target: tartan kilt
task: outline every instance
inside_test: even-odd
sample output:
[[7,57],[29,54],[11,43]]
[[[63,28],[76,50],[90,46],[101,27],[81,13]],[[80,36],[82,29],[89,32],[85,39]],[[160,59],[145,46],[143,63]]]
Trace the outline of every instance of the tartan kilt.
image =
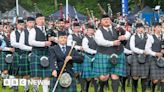
[[118,64],[116,65],[112,65],[114,64],[110,63],[110,55],[103,54],[99,53],[97,53],[95,57],[95,62],[94,60],[93,68],[94,76],[97,77],[103,75],[111,74],[115,74],[121,76],[126,76],[126,63],[123,61],[125,61],[125,57],[123,53],[122,52],[119,56],[118,54]]
[[75,73],[82,73],[82,70],[83,66],[82,68],[82,63],[73,63],[73,69]]
[[[70,86],[66,88],[65,88],[61,86],[60,86],[59,82],[56,88],[55,92],[77,92],[76,81],[76,80],[73,76],[72,78],[72,82]],[[53,82],[56,83],[56,82],[57,81]],[[56,79],[56,78],[55,77],[55,79]]]
[[118,63],[117,65],[113,65],[112,62],[111,64],[109,60],[109,62],[110,66],[109,64],[110,68],[110,74],[115,74],[120,76],[124,76],[125,78],[126,74],[126,68],[125,55],[124,53],[120,53],[122,54],[118,55],[118,61],[117,59]]
[[39,77],[43,78],[50,77],[51,76],[51,72],[50,65],[49,66],[45,68],[40,65],[40,58],[43,56],[48,56],[48,49],[41,50],[35,49],[33,49],[32,52],[30,59],[30,76],[33,77]]
[[6,70],[10,70],[11,64],[6,63],[5,60],[6,55],[10,53],[8,52],[2,52],[4,51],[0,52],[0,69],[1,71]]
[[102,53],[97,53],[95,56],[95,60],[93,64],[93,71],[94,77],[98,77],[102,75],[106,75],[110,74],[109,67],[109,55],[101,54]]
[[157,80],[164,79],[164,68],[161,68],[156,65],[156,63],[157,61],[155,57],[149,57],[151,58],[150,61],[151,59],[150,64],[150,79],[155,80]]
[[93,64],[95,62],[90,60],[93,58],[95,57],[87,54],[84,54],[84,61],[82,65],[83,69],[82,76],[82,78],[94,78],[93,71]]
[[[76,73],[81,75],[83,69],[82,65],[83,67],[82,63],[83,64],[83,62],[81,63],[73,63],[73,71]],[[80,51],[77,52],[81,55],[85,55]]]
[[126,67],[126,76],[131,76],[131,66],[127,61],[127,55],[125,55]]
[[29,52],[23,52],[20,56],[20,60],[19,67],[20,65],[19,72],[20,77],[21,76],[30,75],[30,65],[29,58],[28,54],[29,56]]
[[13,55],[13,62],[11,66],[11,74],[16,76],[20,75],[19,74],[20,65],[19,67],[20,60],[20,53],[18,52],[14,52]]
[[134,77],[140,77],[143,78],[141,77],[148,78],[149,72],[149,64],[148,57],[146,57],[146,62],[144,64],[140,64],[137,60],[137,56],[136,54],[134,57],[135,59],[136,57],[136,61],[134,58],[133,60],[131,66],[131,75]]

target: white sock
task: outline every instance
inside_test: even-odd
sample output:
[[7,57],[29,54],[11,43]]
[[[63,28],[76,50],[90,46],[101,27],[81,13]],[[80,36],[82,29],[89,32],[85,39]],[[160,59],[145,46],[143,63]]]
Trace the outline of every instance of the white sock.
[[[11,79],[15,78],[15,77],[11,75],[10,74],[9,79]],[[9,88],[13,87],[10,83]]]
[[39,88],[38,81],[39,80],[31,79],[32,82],[33,92],[38,92]]
[[2,73],[1,76],[3,79],[5,75]]
[[29,90],[29,87],[28,83],[24,86],[24,90],[25,92]]
[[47,80],[43,80],[43,82],[45,85],[42,85],[43,92],[49,92],[48,84],[47,86],[46,83],[47,82],[49,81]]
[[43,85],[43,92],[49,92],[49,90],[48,85]]

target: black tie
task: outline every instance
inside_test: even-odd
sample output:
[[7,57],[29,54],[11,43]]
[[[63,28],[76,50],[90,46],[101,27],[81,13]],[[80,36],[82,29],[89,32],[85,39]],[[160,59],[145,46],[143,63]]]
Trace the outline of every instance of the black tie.
[[66,50],[66,49],[63,45],[62,50],[63,54],[65,54]]
[[143,35],[141,33],[141,39],[143,39]]
[[113,37],[113,32],[112,28],[108,28],[108,29],[111,33]]
[[161,40],[161,37],[159,35],[158,39]]

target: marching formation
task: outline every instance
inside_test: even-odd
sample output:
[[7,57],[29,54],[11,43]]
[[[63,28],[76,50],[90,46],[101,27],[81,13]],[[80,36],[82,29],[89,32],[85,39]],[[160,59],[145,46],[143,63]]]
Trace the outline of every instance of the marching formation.
[[[164,92],[164,20],[160,22],[156,22],[151,26],[151,30],[146,24],[141,21],[137,21],[132,25],[129,21],[122,22],[119,20],[115,23],[111,17],[105,14],[102,15],[100,19],[96,19],[95,23],[87,21],[87,23],[83,23],[78,21],[79,20],[68,21],[64,19],[60,19],[54,22],[53,20],[46,21],[44,16],[38,12],[35,18],[31,17],[28,17],[24,20],[19,18],[14,28],[8,23],[0,23],[0,68],[1,74],[3,91],[5,87],[3,80],[8,79],[23,79],[36,81],[41,80],[46,83],[50,81],[50,85],[42,85],[42,92],[77,92],[77,83],[79,83],[81,92],[89,92],[89,87],[92,82],[94,88],[94,92],[104,92],[104,88],[105,86],[109,87],[108,81],[111,80],[111,89],[108,89],[108,92],[119,92],[119,87],[121,87],[121,92],[126,92],[126,80],[131,81],[131,92],[146,92],[148,85],[151,86],[151,92],[155,92],[156,85],[158,85],[160,92]],[[30,92],[32,88],[32,92],[39,92],[39,85],[36,83],[30,86],[27,82],[24,88],[24,92]],[[18,86],[9,85],[13,90],[15,92],[20,92]],[[141,83],[141,90],[138,89],[138,83]],[[141,80],[141,82],[137,81]]]

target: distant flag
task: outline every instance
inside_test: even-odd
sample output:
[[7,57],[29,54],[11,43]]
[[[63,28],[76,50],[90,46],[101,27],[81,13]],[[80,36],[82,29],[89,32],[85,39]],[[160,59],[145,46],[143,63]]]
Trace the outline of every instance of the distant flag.
[[79,21],[76,10],[74,6],[73,6],[75,14],[75,18],[77,19],[78,23]]
[[69,15],[68,8],[68,0],[66,0],[66,20],[68,20],[68,13]]

